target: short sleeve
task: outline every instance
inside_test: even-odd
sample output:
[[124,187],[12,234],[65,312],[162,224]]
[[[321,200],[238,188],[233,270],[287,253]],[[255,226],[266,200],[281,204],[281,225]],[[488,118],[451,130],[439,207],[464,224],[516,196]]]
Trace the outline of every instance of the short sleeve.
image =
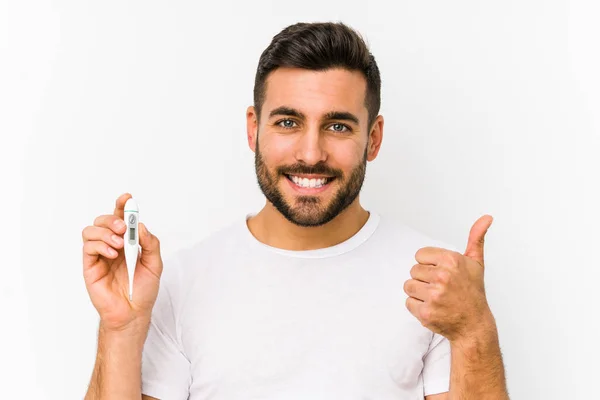
[[188,399],[191,380],[190,363],[183,352],[177,333],[177,318],[175,312],[174,299],[171,294],[179,292],[177,274],[174,270],[179,268],[179,259],[174,256],[164,263],[163,274],[161,278],[157,299],[153,308],[149,330],[144,346],[142,356],[142,394],[162,400],[184,400]]
[[[450,387],[451,359],[451,349],[449,340],[440,334],[433,333],[432,339],[429,346],[428,350],[424,356],[423,373],[423,378],[424,396],[427,396],[441,393],[448,392]],[[431,245],[457,252],[460,252],[456,246],[447,242],[434,241]]]
[[434,333],[428,350],[424,356],[423,373],[424,396],[448,392],[449,390],[451,363],[451,359],[450,344],[447,338],[441,335]]

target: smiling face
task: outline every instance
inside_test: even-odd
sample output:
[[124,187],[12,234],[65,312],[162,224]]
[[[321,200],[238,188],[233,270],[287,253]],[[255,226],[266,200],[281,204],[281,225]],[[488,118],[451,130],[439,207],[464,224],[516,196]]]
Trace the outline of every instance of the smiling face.
[[269,74],[266,83],[266,93],[259,126],[253,106],[248,109],[248,138],[250,147],[255,151],[255,166],[259,186],[267,199],[286,219],[300,226],[319,226],[331,221],[357,199],[364,180],[367,162],[375,158],[381,141],[383,120],[378,116],[370,133],[368,129],[368,111],[365,106],[366,80],[360,72],[337,69],[318,71],[295,68],[278,68]]

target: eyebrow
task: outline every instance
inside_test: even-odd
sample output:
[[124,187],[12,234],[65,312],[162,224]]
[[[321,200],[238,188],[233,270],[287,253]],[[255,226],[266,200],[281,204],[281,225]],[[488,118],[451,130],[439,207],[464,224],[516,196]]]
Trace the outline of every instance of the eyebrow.
[[[334,111],[330,111],[324,115],[324,120],[341,120],[350,121],[359,126],[359,119],[353,114],[349,112]],[[281,106],[272,110],[269,114],[269,118],[278,115],[292,116],[303,120],[306,119],[305,115],[299,111],[293,108],[285,106]]]

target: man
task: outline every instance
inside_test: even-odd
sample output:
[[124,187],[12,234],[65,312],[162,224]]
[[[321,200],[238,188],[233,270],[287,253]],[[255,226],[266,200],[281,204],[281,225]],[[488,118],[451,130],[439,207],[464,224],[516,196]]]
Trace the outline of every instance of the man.
[[247,140],[254,153],[258,183],[267,200],[264,209],[177,253],[162,265],[159,240],[140,223],[141,255],[136,272],[133,302],[128,300],[128,283],[122,248],[123,207],[130,194],[118,198],[114,214],[101,216],[84,231],[84,276],[88,292],[101,317],[97,360],[86,399],[379,399],[508,399],[495,321],[486,301],[483,280],[483,241],[492,217],[482,216],[472,228],[464,255],[401,223],[364,209],[358,200],[368,161],[375,160],[383,139],[383,118],[380,114],[380,78],[377,63],[358,34],[342,23],[298,23],[280,32],[261,56],[255,80],[254,106],[247,109]]

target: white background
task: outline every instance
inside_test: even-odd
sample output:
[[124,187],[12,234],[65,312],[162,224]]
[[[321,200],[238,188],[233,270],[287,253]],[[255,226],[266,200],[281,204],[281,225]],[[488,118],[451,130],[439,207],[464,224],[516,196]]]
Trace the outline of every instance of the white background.
[[383,84],[381,113],[385,116],[384,139],[379,158],[369,165],[362,198],[365,207],[396,216],[433,236],[464,249],[471,224],[484,213],[496,218],[486,238],[486,288],[497,321],[512,399],[590,399],[598,396],[599,358],[599,245],[600,105],[599,6],[592,2],[542,1],[387,1],[215,2],[207,6],[198,1],[7,1],[0,2],[0,152],[2,228],[0,266],[0,399],[76,399],[84,397],[95,357],[97,315],[88,298],[82,277],[81,231],[99,215],[112,212],[116,197],[130,191],[139,201],[142,221],[162,240],[164,254],[201,238],[263,204],[245,137],[245,109],[251,104],[254,75],[260,53],[280,29],[299,21],[344,21],[364,34],[380,66]]

